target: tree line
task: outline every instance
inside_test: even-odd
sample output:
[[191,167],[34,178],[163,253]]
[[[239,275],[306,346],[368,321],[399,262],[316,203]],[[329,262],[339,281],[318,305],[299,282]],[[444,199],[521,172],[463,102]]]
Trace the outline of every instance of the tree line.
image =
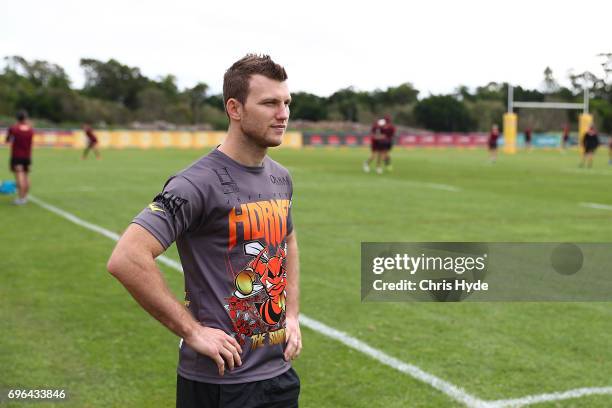
[[[171,74],[153,79],[145,76],[139,68],[126,65],[114,59],[104,61],[88,58],[80,59],[80,65],[86,78],[82,89],[75,89],[62,66],[43,60],[29,61],[19,56],[5,57],[5,64],[0,73],[0,117],[12,116],[16,110],[26,109],[32,117],[46,120],[53,124],[76,124],[85,122],[103,126],[129,126],[135,122],[151,123],[161,121],[180,126],[207,126],[216,129],[225,129],[227,125],[222,95],[210,94],[208,85],[202,82],[180,90],[175,76]],[[493,82],[471,89],[462,85],[449,94],[423,96],[410,82],[382,89],[361,91],[351,87],[338,90],[327,98],[304,92],[292,93],[291,118],[315,122],[325,120],[369,123],[383,114],[390,114],[397,124],[440,131],[487,131],[493,123],[499,123],[506,109],[508,84]],[[541,89],[514,88],[514,99],[524,101],[549,101],[582,102],[584,88],[590,89],[590,104],[598,125],[605,132],[612,132],[612,82],[607,79],[612,69],[612,54],[601,54],[603,73],[586,72],[570,75],[570,87],[559,86],[550,68],[545,68]],[[536,131],[558,129],[565,123],[575,123],[578,112],[519,110],[519,127],[530,127]]]

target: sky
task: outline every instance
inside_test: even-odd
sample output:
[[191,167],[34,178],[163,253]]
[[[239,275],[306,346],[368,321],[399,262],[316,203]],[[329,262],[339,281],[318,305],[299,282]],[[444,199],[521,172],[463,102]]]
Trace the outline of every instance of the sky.
[[77,88],[84,84],[84,76],[79,64],[80,58],[116,59],[125,64],[138,67],[150,78],[174,74],[181,89],[204,81],[213,93],[221,93],[223,73],[233,62],[249,52],[269,54],[288,71],[290,89],[326,96],[348,86],[367,91],[411,82],[424,96],[453,92],[460,84],[472,88],[492,81],[507,82],[529,88],[541,88],[544,70],[548,65],[561,85],[569,85],[568,73],[588,70],[603,75],[599,53],[612,52],[612,35],[609,30],[612,2],[587,0],[568,2],[542,0],[484,1],[466,0],[342,1],[326,0],[290,1],[142,0],[69,1],[21,0],[10,7],[3,7],[0,29],[0,56],[19,55],[31,60],[40,59],[59,64],[66,70]]

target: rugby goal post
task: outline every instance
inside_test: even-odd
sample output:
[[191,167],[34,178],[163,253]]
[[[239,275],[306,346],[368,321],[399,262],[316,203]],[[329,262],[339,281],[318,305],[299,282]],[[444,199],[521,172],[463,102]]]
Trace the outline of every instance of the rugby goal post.
[[514,101],[513,96],[513,88],[510,84],[508,87],[508,109],[503,118],[504,130],[504,152],[512,154],[516,153],[517,149],[516,141],[517,137],[517,130],[518,116],[513,112],[514,108],[545,109],[564,109],[583,110],[582,114],[580,114],[579,119],[578,133],[579,137],[579,145],[582,146],[582,140],[585,134],[593,122],[593,118],[589,111],[589,94],[588,89],[584,89],[584,99],[582,103],[546,102],[532,102]]

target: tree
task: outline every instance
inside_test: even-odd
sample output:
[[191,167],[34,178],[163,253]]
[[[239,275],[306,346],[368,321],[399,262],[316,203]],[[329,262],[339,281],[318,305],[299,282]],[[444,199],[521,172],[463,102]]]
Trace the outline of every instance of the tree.
[[134,109],[138,108],[138,95],[150,82],[147,78],[143,76],[138,68],[124,65],[113,59],[104,62],[93,59],[81,59],[80,64],[85,72],[85,84],[83,91],[86,95],[111,101],[119,102],[130,109]]
[[476,125],[475,121],[469,113],[465,105],[451,95],[440,95],[438,96],[431,96],[422,100],[415,105],[414,112],[417,120],[426,127],[435,131],[468,131],[473,129]]
[[138,106],[140,107],[137,112],[138,120],[149,122],[157,120],[164,120],[168,119],[166,113],[170,104],[166,95],[161,89],[154,87],[147,87],[138,93]]
[[610,79],[610,75],[612,72],[612,53],[602,53],[597,55],[605,59],[601,64],[603,72],[603,76],[599,76],[593,72],[587,71],[578,74],[570,73],[569,78],[575,93],[581,93],[584,89],[588,89],[590,94],[591,98],[598,98],[606,101],[612,104],[612,82]]
[[207,92],[209,87],[206,83],[200,82],[190,89],[186,90],[185,92],[189,101],[192,119],[192,123],[198,123],[200,119],[199,114],[201,109],[207,100]]
[[506,111],[506,103],[501,101],[493,100],[477,100],[473,101],[463,101],[464,104],[470,116],[474,120],[475,126],[474,128],[483,131],[488,131],[493,123],[499,123],[503,115]]
[[150,81],[152,85],[156,87],[164,93],[167,98],[174,101],[178,98],[179,94],[178,88],[176,84],[176,76],[169,74],[163,77],[162,77],[157,81]]
[[569,77],[572,84],[573,91],[580,94],[584,89],[588,89],[591,100],[590,102],[592,110],[595,114],[595,118],[602,130],[606,132],[612,132],[612,82],[609,75],[612,74],[612,53],[601,53],[597,56],[603,58],[601,65],[604,74],[600,76],[588,70],[578,74],[570,73]]
[[544,76],[543,85],[544,93],[549,94],[555,93],[555,92],[559,90],[559,86],[558,82],[554,79],[553,72],[551,68],[547,66],[544,71]]
[[468,87],[464,85],[461,85],[455,89],[455,91],[454,95],[458,100],[463,101],[474,101],[476,100],[476,96],[471,93]]
[[328,101],[330,106],[334,106],[340,114],[342,119],[354,122],[358,121],[359,100],[358,96],[353,87],[349,87],[337,91],[329,97]]
[[293,94],[292,95],[292,101],[290,107],[292,119],[299,119],[315,121],[327,119],[327,110],[325,98],[320,97],[316,95],[304,92],[298,92]]
[[70,80],[63,68],[58,65],[42,60],[35,60],[31,62],[20,56],[13,56],[9,57],[5,57],[6,65],[5,72],[12,72],[25,78],[36,87],[70,89]]
[[390,105],[403,105],[410,104],[416,102],[419,91],[413,87],[412,83],[404,83],[396,87],[389,87],[385,93],[386,97],[384,103]]
[[5,113],[13,114],[15,110],[26,109],[31,115],[49,119],[55,122],[63,121],[63,102],[75,98],[75,94],[70,88],[70,81],[63,68],[58,65],[42,60],[36,60],[31,62],[20,56],[5,57],[6,65],[0,77],[0,98],[7,103],[2,105]]
[[476,99],[495,100],[504,100],[507,96],[507,84],[505,83],[501,84],[496,82],[490,82],[486,85],[481,87],[476,87],[475,97]]
[[223,95],[222,94],[218,94],[216,95],[212,95],[206,98],[206,104],[215,108],[222,111],[225,111],[225,107]]

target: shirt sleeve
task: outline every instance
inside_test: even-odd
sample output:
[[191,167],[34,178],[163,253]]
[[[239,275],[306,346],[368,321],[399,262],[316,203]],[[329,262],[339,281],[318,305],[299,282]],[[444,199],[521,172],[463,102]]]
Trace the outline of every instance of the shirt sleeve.
[[293,225],[291,213],[291,204],[288,210],[287,223],[287,235],[290,235],[293,231]]
[[287,217],[287,235],[291,234],[293,231],[292,213],[293,193],[293,183],[290,175],[289,173],[289,178],[291,182],[290,187],[291,191],[290,195],[290,199]]
[[134,218],[132,222],[141,226],[150,232],[162,245],[165,250],[175,241],[184,234],[194,229],[201,224],[204,212],[204,198],[200,191],[188,180],[180,175],[168,180],[161,193],[154,197],[153,201],[149,204]]

